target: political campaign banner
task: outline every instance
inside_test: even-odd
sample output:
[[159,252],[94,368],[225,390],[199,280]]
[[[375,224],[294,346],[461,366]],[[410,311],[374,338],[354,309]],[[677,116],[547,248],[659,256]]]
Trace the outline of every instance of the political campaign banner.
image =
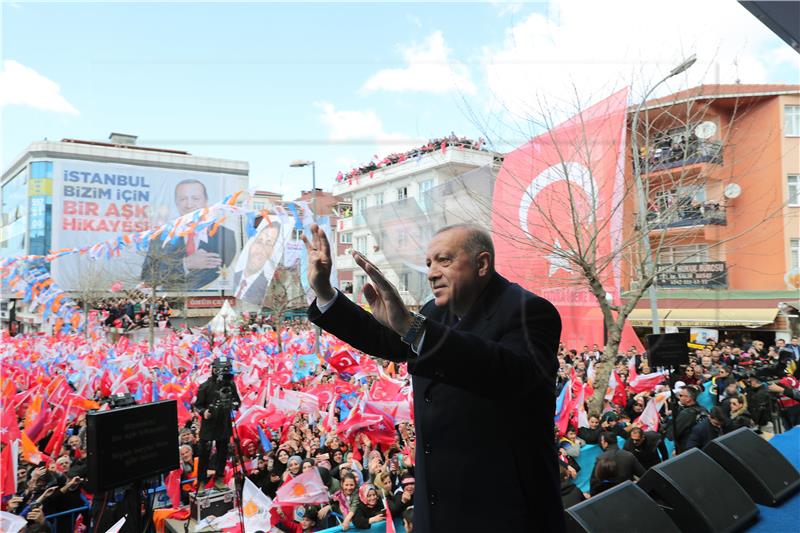
[[[74,248],[151,229],[218,202],[246,184],[246,177],[229,174],[74,160],[54,160],[52,198],[52,249]],[[143,286],[183,292],[231,289],[232,283],[231,267],[241,246],[240,219],[229,216],[218,228],[195,235],[175,236],[166,240],[155,238],[140,250],[131,249],[102,265],[82,255],[69,256],[53,263],[53,277],[64,290],[80,292],[87,283],[97,290],[108,284],[121,281],[125,287]]]

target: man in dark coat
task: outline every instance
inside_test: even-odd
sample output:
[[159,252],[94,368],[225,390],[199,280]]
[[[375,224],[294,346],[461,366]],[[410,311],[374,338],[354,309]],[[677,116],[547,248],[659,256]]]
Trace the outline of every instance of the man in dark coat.
[[624,445],[624,450],[632,453],[644,468],[647,469],[669,458],[668,456],[662,457],[659,452],[659,444],[661,443],[662,437],[660,433],[653,431],[645,431],[638,427],[634,427]]
[[[162,246],[163,242],[158,238],[150,242],[142,268],[141,280],[149,285],[190,290],[202,288],[218,278],[222,267],[230,266],[236,253],[236,245],[234,232],[220,225],[214,235],[208,235],[206,242],[200,242],[193,235],[170,242]],[[208,205],[208,195],[204,184],[198,180],[188,179],[177,183],[175,191],[175,202],[181,216]]]
[[204,493],[212,441],[217,445],[212,468],[215,472],[215,487],[221,489],[225,487],[223,480],[229,442],[232,435],[231,411],[237,409],[241,402],[233,377],[231,363],[226,357],[216,358],[212,366],[212,376],[199,386],[195,405],[195,409],[202,418],[199,436],[198,467],[198,493]]
[[[413,381],[416,434],[416,474],[414,532],[563,531],[564,527],[556,449],[552,437],[555,402],[556,353],[561,329],[560,317],[551,303],[506,280],[494,271],[494,249],[488,232],[472,225],[459,225],[441,229],[429,243],[425,258],[434,299],[422,307],[420,315],[409,313],[395,287],[362,255],[354,251],[354,259],[372,280],[363,289],[373,313],[368,313],[336,291],[330,284],[331,257],[329,243],[320,229],[312,227],[312,241],[305,239],[309,257],[309,281],[317,296],[308,313],[313,322],[366,353],[397,362],[406,362]],[[465,466],[495,457],[498,467],[492,469],[491,489],[482,494],[479,505],[463,506],[474,497],[474,470]],[[499,438],[512,429],[514,438]]]
[[[610,458],[616,466],[616,474],[615,483],[618,484],[628,480],[633,480],[635,475],[638,479],[644,474],[645,470],[643,467],[632,453],[618,448],[618,443],[616,434],[610,431],[601,433],[599,442],[604,451],[597,459],[596,462],[603,458]],[[593,472],[590,483],[593,485],[601,481],[596,477],[596,468]]]

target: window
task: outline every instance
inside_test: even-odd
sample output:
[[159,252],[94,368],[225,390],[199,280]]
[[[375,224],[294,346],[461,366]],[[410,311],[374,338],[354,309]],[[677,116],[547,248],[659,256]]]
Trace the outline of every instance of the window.
[[409,289],[409,279],[410,277],[408,272],[404,272],[399,275],[399,290],[407,292]]
[[340,234],[340,243],[343,244],[352,244],[352,233],[350,232],[344,232]]
[[53,164],[51,161],[37,161],[30,164],[30,177],[34,179],[45,178],[52,178]]
[[367,208],[367,197],[355,199],[354,208],[354,217],[353,224],[357,226],[363,226],[366,222],[364,214]]
[[405,187],[399,187],[397,190],[397,200],[402,200],[407,199],[408,195],[408,188],[404,186]]
[[787,136],[800,136],[800,105],[786,105],[784,108],[784,134]]
[[355,250],[360,251],[358,252],[366,253],[367,249],[367,237],[365,236],[360,236],[355,238],[355,247],[354,245]]
[[790,264],[791,270],[796,270],[800,269],[800,239],[790,239]]
[[425,180],[419,184],[419,189],[420,193],[419,196],[422,208],[426,212],[430,210],[432,202],[431,198],[430,191],[433,187],[433,180]]
[[674,264],[680,262],[703,262],[709,260],[708,244],[693,244],[691,245],[683,245],[667,246],[659,251],[657,264]]
[[381,192],[375,195],[375,205],[378,206],[382,206],[384,202],[384,194],[385,193]]
[[788,204],[795,206],[800,206],[800,175],[789,175],[787,179],[788,183]]
[[367,198],[359,198],[355,200],[354,206],[354,210],[356,215],[363,215],[363,214],[367,207]]

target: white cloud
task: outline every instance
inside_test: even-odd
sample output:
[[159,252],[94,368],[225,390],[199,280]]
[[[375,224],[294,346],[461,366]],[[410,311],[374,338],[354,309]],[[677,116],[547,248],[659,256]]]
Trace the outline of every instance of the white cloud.
[[0,107],[8,105],[18,105],[48,111],[79,115],[78,110],[69,103],[61,94],[60,85],[40,74],[36,71],[13,60],[4,60],[3,69],[0,73]]
[[401,49],[406,64],[405,68],[387,69],[381,70],[369,78],[363,86],[364,91],[408,92],[407,91],[441,94],[453,91],[459,91],[469,94],[474,94],[476,90],[466,66],[448,58],[451,51],[446,45],[441,31],[436,31],[429,36],[422,45],[413,44]]
[[337,110],[333,104],[327,102],[321,102],[316,104],[322,111],[321,121],[329,128],[329,140],[336,142],[343,142],[350,141],[367,145],[377,145],[377,155],[385,155],[390,153],[404,151],[420,145],[420,141],[403,134],[386,132],[381,121],[374,111],[368,110],[364,111],[354,110]]
[[782,66],[796,78],[782,81],[797,83],[797,56],[754,17],[735,2],[716,0],[677,0],[667,3],[659,2],[623,1],[607,2],[568,0],[552,0],[548,15],[534,13],[507,30],[502,45],[485,47],[483,55],[488,88],[496,104],[516,114],[536,114],[543,99],[556,105],[575,102],[575,87],[583,101],[596,100],[625,85],[633,84],[633,99],[640,98],[646,90],[689,55],[696,53],[699,60],[691,69],[662,86],[660,95],[703,83],[763,83],[774,81],[774,73]]

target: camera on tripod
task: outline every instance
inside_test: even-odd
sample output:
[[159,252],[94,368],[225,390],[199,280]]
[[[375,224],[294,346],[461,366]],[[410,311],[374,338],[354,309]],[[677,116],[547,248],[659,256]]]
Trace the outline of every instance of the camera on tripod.
[[214,360],[212,364],[212,369],[215,381],[218,385],[217,392],[217,397],[214,402],[210,405],[211,409],[217,412],[230,411],[239,408],[239,402],[235,393],[234,395],[233,370],[232,361],[227,357],[223,356]]

